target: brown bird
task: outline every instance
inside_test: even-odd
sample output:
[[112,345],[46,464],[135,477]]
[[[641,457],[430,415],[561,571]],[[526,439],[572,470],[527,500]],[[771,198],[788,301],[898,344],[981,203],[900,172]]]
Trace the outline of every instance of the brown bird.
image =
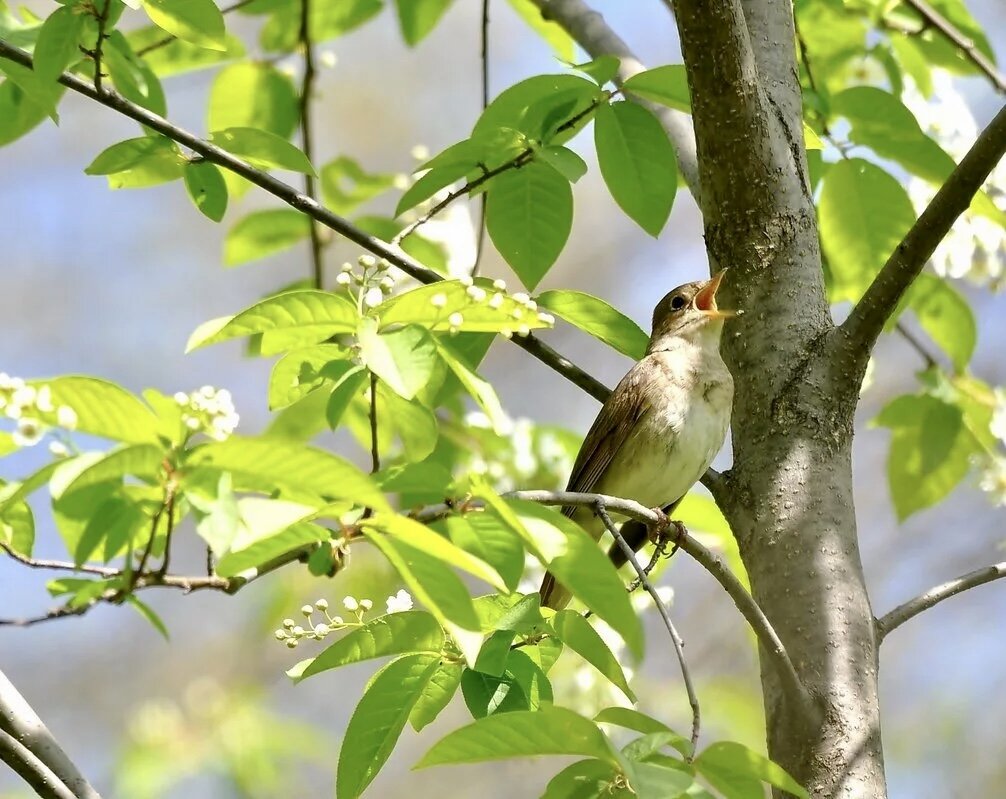
[[[736,313],[717,309],[716,293],[726,270],[705,281],[686,283],[667,294],[654,309],[651,337],[644,357],[632,367],[608,398],[586,436],[574,464],[567,491],[597,493],[635,500],[648,507],[663,508],[668,514],[702,476],[724,443],[732,406],[733,382],[719,351],[723,321]],[[541,606],[559,609],[568,604],[571,594],[548,573],[540,587]],[[606,528],[589,508],[566,507],[562,511],[598,540]],[[646,542],[645,528],[636,524],[630,545],[636,551]],[[617,568],[627,559],[615,543],[608,555]]]

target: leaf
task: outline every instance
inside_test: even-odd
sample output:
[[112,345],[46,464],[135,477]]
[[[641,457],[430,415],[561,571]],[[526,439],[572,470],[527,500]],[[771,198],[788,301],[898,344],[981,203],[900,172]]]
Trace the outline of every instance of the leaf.
[[[113,31],[108,37],[103,48],[103,66],[117,89],[124,97],[158,115],[165,116],[167,112],[166,101],[163,88],[158,77],[146,62],[136,56],[129,41],[121,31]],[[163,31],[158,30],[159,37],[163,38]],[[199,50],[208,54],[214,51]]]
[[413,708],[419,700],[423,691],[440,664],[439,655],[413,654],[399,658],[381,669],[369,683],[348,724],[339,757],[336,781],[336,795],[338,799],[354,799],[362,794],[391,754]]
[[311,175],[316,175],[314,168],[304,153],[298,148],[283,138],[263,129],[237,126],[216,131],[210,134],[210,141],[231,153],[244,159],[251,165],[262,169],[279,168]]
[[297,93],[290,78],[270,63],[247,61],[228,66],[218,72],[211,86],[208,109],[207,128],[213,132],[231,128],[254,128],[263,130],[285,139],[295,130],[300,114]]
[[489,595],[477,598],[475,602],[476,610],[479,616],[482,632],[492,632],[498,630],[508,630],[528,633],[543,623],[537,592],[528,595],[514,594],[509,596]]
[[148,26],[127,32],[127,39],[135,52],[145,51],[142,57],[143,63],[157,76],[164,78],[214,66],[224,61],[242,58],[246,55],[244,45],[238,37],[226,33],[224,38],[225,50],[208,50],[177,38],[165,45],[148,50],[153,44],[163,41],[165,37],[163,30],[155,26]]
[[[341,0],[337,2],[317,3],[311,6],[309,23],[311,39],[316,45],[343,35],[362,25],[382,10],[382,0]],[[267,21],[260,34],[260,39],[263,49],[274,52],[282,51],[289,52],[298,46],[300,31],[300,6],[294,2],[285,5]]]
[[691,113],[690,96],[684,65],[666,65],[635,74],[623,83],[623,90],[650,101],[687,113]]
[[418,732],[433,721],[447,706],[460,686],[461,676],[464,668],[461,664],[444,662],[440,665],[433,674],[420,695],[410,714],[409,720],[414,730]]
[[410,47],[414,46],[431,32],[451,4],[453,0],[395,0],[396,9],[403,38]]
[[347,633],[317,656],[300,662],[286,672],[296,683],[319,673],[342,666],[388,655],[406,653],[424,653],[439,656],[444,643],[444,634],[440,625],[431,614],[421,611],[405,611],[379,617]]
[[[665,799],[669,797],[686,796],[685,792],[695,783],[693,774],[683,768],[668,767],[654,762],[633,762],[628,767],[628,781],[635,795],[641,799]],[[681,761],[671,761],[677,763]]]
[[142,4],[151,21],[162,29],[183,40],[210,50],[223,51],[227,49],[223,16],[212,0],[142,0]]
[[612,789],[615,783],[622,775],[611,763],[594,759],[577,762],[567,767],[557,774],[548,784],[541,799],[600,799],[619,794],[612,794]]
[[968,302],[948,281],[926,273],[917,276],[908,290],[906,297],[907,305],[913,312],[924,330],[952,360],[956,372],[966,371],[977,344],[977,326],[974,314]]
[[87,376],[71,375],[53,378],[28,381],[34,388],[49,387],[54,410],[37,414],[42,422],[52,425],[57,425],[59,407],[66,406],[72,408],[77,417],[76,430],[81,432],[129,443],[158,443],[159,424],[156,416],[137,397],[113,382]]
[[466,366],[459,356],[442,340],[434,338],[441,357],[456,376],[466,390],[486,414],[495,432],[499,433],[507,428],[509,421],[491,384],[484,380]]
[[552,168],[532,162],[518,169],[512,169],[497,176],[488,184],[487,229],[496,248],[518,275],[525,286],[532,289],[538,284],[558,257],[568,238],[572,223],[573,203],[569,182]]
[[470,669],[462,673],[461,686],[466,706],[475,718],[520,711],[535,710],[552,701],[552,691],[546,675],[525,653],[515,649],[507,660],[507,668],[501,676],[495,676]]
[[[10,79],[11,67],[18,67],[10,62],[1,62],[0,71],[9,76],[0,86],[0,147],[13,142],[40,124],[46,117],[55,112],[55,107],[64,90],[60,84],[53,84],[57,87],[44,103],[39,103],[23,88]],[[31,70],[24,69],[25,73],[31,74]]]
[[594,722],[611,724],[636,731],[644,734],[667,733],[673,732],[667,725],[641,712],[631,708],[617,707],[611,707],[600,711],[594,718]]
[[821,243],[832,272],[831,301],[857,301],[915,221],[915,212],[906,192],[896,179],[875,165],[861,159],[847,159],[832,165],[823,179],[819,207]]
[[128,594],[126,598],[130,606],[134,608],[139,614],[143,618],[150,623],[165,640],[170,640],[170,636],[167,628],[163,621],[156,612],[145,603],[132,594]]
[[5,503],[5,507],[0,517],[0,540],[16,552],[26,557],[31,557],[35,538],[35,528],[34,517],[29,505],[24,500],[11,503]]
[[438,166],[430,169],[405,191],[396,206],[395,211],[395,217],[399,216],[428,199],[444,188],[467,176],[474,168],[466,161],[461,163]]
[[[220,555],[215,567],[216,573],[222,577],[233,577],[265,565],[286,554],[329,539],[332,533],[325,527],[305,522],[287,522],[299,514],[291,509],[288,516],[258,517],[258,510],[252,511],[248,503],[255,501],[263,503],[280,501],[257,498],[246,498],[238,502],[243,517],[231,545],[231,550]],[[305,518],[311,514],[306,512],[299,518]],[[297,503],[282,503],[291,506]]]
[[254,479],[260,479],[282,490],[309,492],[325,499],[345,499],[380,510],[388,509],[387,501],[368,475],[344,459],[327,451],[276,437],[252,437],[232,436],[224,441],[204,444],[193,451],[186,461],[188,466],[210,466]]
[[186,348],[187,352],[210,344],[263,332],[295,330],[311,337],[316,341],[321,341],[337,333],[354,333],[357,326],[357,310],[346,298],[327,292],[306,289],[290,291],[270,297],[231,317],[225,317],[203,324],[191,335]]
[[225,181],[218,168],[213,164],[205,161],[187,163],[184,168],[184,182],[189,195],[198,210],[211,220],[217,222],[221,221],[226,211],[228,198],[228,191]]
[[508,591],[516,590],[524,569],[524,550],[518,537],[493,514],[478,513],[459,516],[449,516],[443,523],[450,538],[455,544],[493,567]]
[[[758,781],[780,788],[801,799],[808,799],[809,795],[782,767],[739,743],[722,741],[712,744],[703,751],[694,762],[695,769],[728,799],[746,799],[750,796],[764,796]],[[748,785],[753,782],[758,790],[757,794],[750,793]]]
[[[489,105],[478,119],[473,129],[472,138],[480,140],[497,136],[502,129],[511,129],[532,139],[542,139],[545,133],[544,121],[558,110],[561,118],[555,120],[556,124],[564,122],[591,105],[600,94],[600,89],[594,82],[575,75],[562,74],[558,75],[539,75],[523,80],[501,92]],[[489,159],[488,166],[492,167],[512,157],[511,151],[503,147],[498,159]],[[569,129],[564,134],[544,143],[560,144],[574,134],[575,130]],[[540,11],[535,11],[540,17]]]
[[592,78],[600,87],[614,79],[620,65],[620,58],[613,55],[603,55],[588,62],[580,64],[573,65],[572,68]]
[[341,156],[324,165],[320,172],[320,182],[325,204],[335,213],[344,215],[356,209],[357,207],[392,188],[395,181],[395,175],[384,173],[368,173],[353,159],[347,156]]
[[551,290],[543,293],[536,298],[539,305],[631,358],[638,361],[644,355],[649,339],[645,332],[632,320],[602,300],[582,292],[570,290]]
[[167,457],[162,447],[151,444],[132,444],[103,453],[75,476],[70,482],[53,490],[53,496],[56,500],[65,493],[69,493],[95,484],[112,480],[121,481],[124,476],[132,475],[150,480],[155,479],[162,469],[162,461]]
[[417,399],[407,400],[396,393],[386,389],[384,384],[379,384],[378,391],[388,406],[391,425],[402,443],[405,458],[412,463],[422,461],[434,451],[437,443],[439,431],[437,418],[434,413]]
[[545,19],[541,9],[529,0],[507,0],[516,13],[550,46],[557,57],[566,62],[570,62],[574,58],[575,43],[571,36],[558,23]]
[[352,352],[337,344],[320,344],[315,346],[293,350],[278,360],[271,373],[268,392],[268,405],[271,410],[288,406],[320,387],[327,381],[339,381],[344,375],[344,371],[352,367],[350,359]]
[[187,161],[174,142],[160,135],[125,140],[111,146],[98,155],[84,171],[89,175],[109,175],[109,186],[114,189],[146,187],[182,178]]
[[484,762],[515,757],[531,757],[543,755],[579,755],[596,758],[618,766],[617,756],[609,742],[594,723],[570,710],[552,705],[545,705],[536,711],[521,711],[484,718],[450,733],[431,748],[414,768],[419,769],[436,765]]
[[614,655],[589,622],[580,614],[571,610],[561,610],[550,622],[557,637],[567,646],[576,652],[623,692],[630,702],[636,703],[636,698],[629,687],[621,666]]
[[231,267],[236,266],[271,255],[289,248],[310,235],[310,219],[294,209],[270,209],[251,213],[238,221],[227,233],[224,248],[224,265]]
[[535,151],[535,158],[539,159],[547,164],[570,182],[575,184],[587,171],[587,166],[583,159],[573,151],[563,146],[548,146]]
[[357,332],[361,356],[368,369],[375,374],[401,396],[410,401],[426,385],[432,375],[437,359],[437,348],[430,335],[425,329],[417,325],[410,325],[390,332],[378,333],[376,323],[366,318],[361,324]]
[[364,385],[368,382],[369,374],[361,368],[348,370],[337,382],[330,395],[325,408],[325,418],[329,427],[334,430],[338,427],[347,409],[352,401],[360,392]]
[[510,630],[496,630],[489,635],[483,643],[476,660],[470,671],[489,676],[500,677],[505,671],[515,633]]
[[81,58],[78,42],[83,26],[85,16],[81,14],[72,6],[62,6],[52,13],[44,22],[38,32],[38,36],[33,53],[33,68],[42,79],[55,81],[62,72]]
[[622,210],[652,236],[659,235],[669,216],[677,188],[677,170],[674,149],[659,120],[648,110],[632,102],[621,102],[602,106],[597,110],[594,132],[599,168],[610,193]]

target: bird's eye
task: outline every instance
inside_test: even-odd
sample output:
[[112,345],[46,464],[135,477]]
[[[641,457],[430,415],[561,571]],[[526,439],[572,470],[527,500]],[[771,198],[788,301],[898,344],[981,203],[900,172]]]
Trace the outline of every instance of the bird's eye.
[[670,305],[672,310],[679,310],[686,305],[686,300],[681,296],[679,295],[672,298]]

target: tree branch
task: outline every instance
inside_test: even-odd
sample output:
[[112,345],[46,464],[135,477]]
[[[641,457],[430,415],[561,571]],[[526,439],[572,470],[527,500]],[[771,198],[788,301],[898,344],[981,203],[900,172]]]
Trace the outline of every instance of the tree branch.
[[[483,113],[489,104],[489,30],[490,21],[489,10],[489,0],[482,0],[481,24],[480,28],[481,40],[480,60],[481,70],[481,109]],[[486,235],[487,195],[483,194],[480,198],[479,205],[479,219],[477,233],[475,258],[470,273],[473,278],[479,273]]]
[[43,799],[77,799],[71,790],[52,773],[50,769],[13,737],[0,729],[0,762],[5,763],[16,773]]
[[[632,76],[646,69],[623,39],[608,26],[601,14],[581,0],[531,0],[541,11],[543,18],[558,23],[586,51],[594,58],[604,55],[612,55],[621,59],[615,82],[619,85]],[[638,102],[657,116],[675,147],[679,168],[697,204],[702,207],[695,138],[690,115],[633,97]]]
[[[100,799],[99,794],[94,790],[65,753],[39,717],[2,671],[0,671],[0,730],[10,736],[50,771],[53,776],[69,790],[71,796],[81,799]],[[53,792],[52,796],[63,798],[62,794]]]
[[876,621],[878,642],[882,642],[890,632],[924,611],[933,607],[941,602],[969,589],[1006,577],[1006,561],[975,570],[935,587],[900,605]]
[[[342,217],[326,209],[316,201],[280,180],[251,166],[243,160],[152,113],[110,90],[97,92],[92,85],[72,74],[64,72],[58,79],[61,84],[126,116],[190,149],[207,160],[244,178],[296,209],[425,284],[437,282],[443,279],[439,274],[427,268],[400,249],[364,232]],[[514,336],[511,340],[564,377],[602,401],[609,392],[600,382],[531,334],[527,336]],[[33,59],[27,52],[0,39],[0,57],[33,69]]]
[[[302,139],[302,149],[309,162],[313,163],[313,146],[311,126],[312,114],[311,97],[316,73],[310,29],[311,0],[301,0],[301,12],[299,40],[304,57],[304,69],[302,79],[300,97],[300,123]],[[316,220],[309,218],[310,248],[313,284],[315,288],[320,290],[324,288],[323,260],[321,235]],[[310,171],[304,174],[304,194],[310,198],[316,199],[315,177]]]
[[605,526],[636,572],[638,581],[651,596],[670,636],[680,667],[686,692],[692,713],[691,754],[685,759],[690,762],[695,755],[700,731],[700,708],[683,651],[684,643],[671,620],[666,607],[650,581],[647,573],[640,565],[631,546],[625,541],[608,514],[605,500],[599,497],[594,506],[594,511],[601,519]]
[[1006,105],[985,129],[892,254],[844,323],[835,332],[847,359],[863,368],[885,323],[915,278],[919,275],[940,242],[947,234],[955,221],[965,210],[1006,151]]
[[906,4],[920,14],[927,26],[931,26],[936,29],[957,48],[981,71],[986,75],[999,93],[1006,93],[1006,78],[996,70],[995,64],[986,57],[976,46],[973,40],[965,35],[925,0],[902,0]]

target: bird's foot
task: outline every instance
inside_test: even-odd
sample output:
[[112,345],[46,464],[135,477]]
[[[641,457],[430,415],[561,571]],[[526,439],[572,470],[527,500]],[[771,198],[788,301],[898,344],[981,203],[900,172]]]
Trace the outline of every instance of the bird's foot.
[[659,548],[664,548],[669,541],[674,544],[671,554],[679,547],[687,532],[685,527],[681,522],[671,519],[662,508],[657,507],[650,510],[658,517],[656,523],[647,527],[649,541]]

